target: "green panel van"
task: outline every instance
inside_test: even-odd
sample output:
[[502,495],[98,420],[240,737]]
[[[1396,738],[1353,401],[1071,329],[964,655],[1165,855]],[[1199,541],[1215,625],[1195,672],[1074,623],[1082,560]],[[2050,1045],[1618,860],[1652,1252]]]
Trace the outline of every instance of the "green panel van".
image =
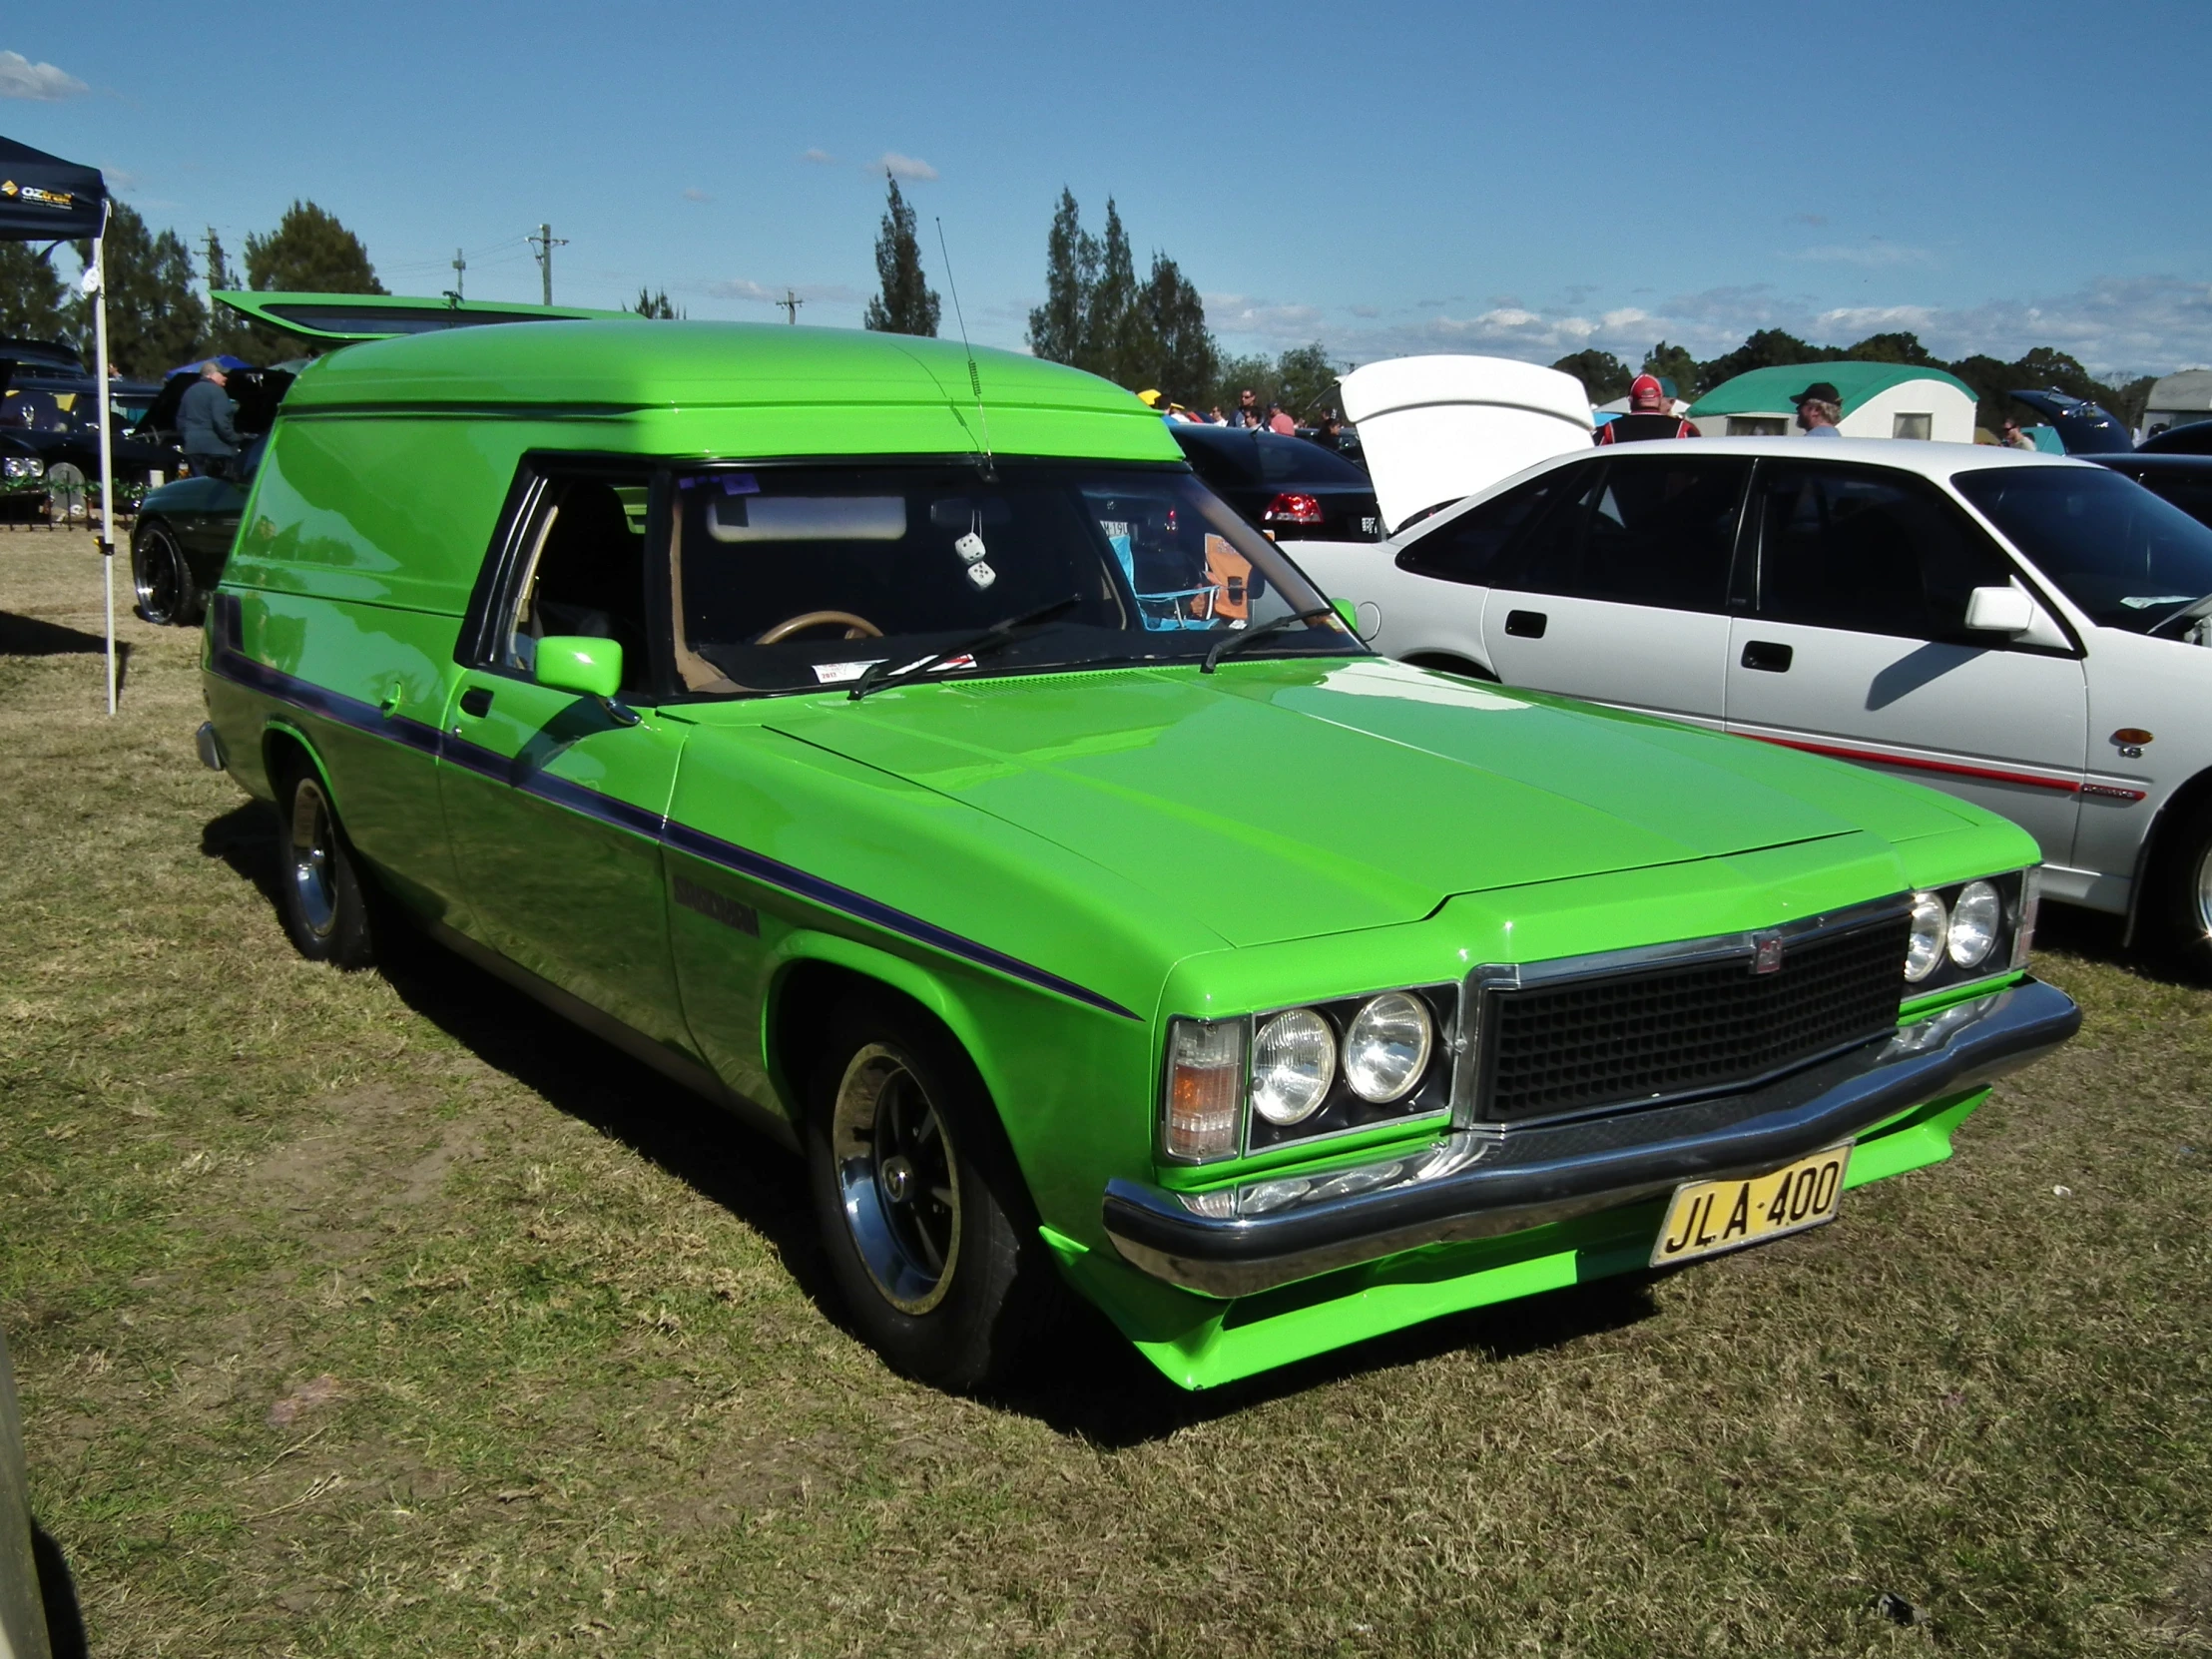
[[1056,1297],[1087,1297],[1174,1382],[1204,1387],[1435,1316],[1606,1274],[1681,1264],[1837,1219],[1855,1186],[1939,1160],[1993,1078],[2067,1038],[2078,1012],[2025,970],[2036,903],[2033,841],[1975,807],[1820,759],[1379,659],[1289,559],[1197,481],[1159,420],[1126,392],[1062,366],[925,339],[794,327],[578,322],[467,330],[353,346],[309,367],[285,399],[207,623],[203,757],[276,808],[286,928],[309,958],[360,967],[388,926],[421,927],[803,1154],[830,1260],[858,1327],[896,1368],[949,1387],[977,1386],[1013,1361]]

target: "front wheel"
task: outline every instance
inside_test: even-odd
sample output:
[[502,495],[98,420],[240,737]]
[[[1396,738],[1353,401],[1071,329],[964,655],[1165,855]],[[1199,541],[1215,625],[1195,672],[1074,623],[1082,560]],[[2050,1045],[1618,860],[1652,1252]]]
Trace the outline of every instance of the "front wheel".
[[807,1140],[810,1178],[827,1254],[859,1333],[896,1371],[940,1387],[969,1390],[1006,1374],[1057,1288],[1028,1213],[1028,1202],[981,1079],[956,1045],[923,1016],[887,1001],[848,1003],[831,1023],[833,1035],[813,1092]]
[[156,522],[143,528],[134,540],[132,555],[137,608],[142,619],[159,626],[192,626],[200,621],[201,601],[189,565],[173,532],[165,525]]
[[2145,900],[2147,915],[2162,935],[2166,951],[2174,966],[2200,981],[2212,981],[2212,797],[2197,801],[2164,839]]
[[278,792],[279,908],[288,935],[301,956],[349,971],[369,967],[374,957],[367,888],[352,851],[343,835],[320,780],[311,767],[302,765],[287,777]]

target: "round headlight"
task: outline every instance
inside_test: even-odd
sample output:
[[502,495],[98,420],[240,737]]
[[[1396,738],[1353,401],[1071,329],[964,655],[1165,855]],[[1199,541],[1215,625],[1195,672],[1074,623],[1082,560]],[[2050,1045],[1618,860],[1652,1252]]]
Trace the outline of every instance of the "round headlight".
[[1267,1122],[1280,1126],[1294,1125],[1311,1116],[1324,1102],[1335,1076],[1336,1048],[1334,1033],[1328,1021],[1312,1009],[1296,1009],[1275,1016],[1260,1027],[1254,1047],[1251,1105]]
[[1952,909],[1947,948],[1951,961],[1969,969],[1983,961],[1994,946],[2001,923],[2002,903],[1996,888],[1987,880],[1974,880],[1960,892]]
[[1349,1086],[1364,1100],[1381,1105],[1397,1099],[1413,1088],[1427,1065],[1432,1045],[1432,1021],[1420,999],[1402,992],[1389,992],[1374,997],[1365,1004],[1351,1022],[1344,1041],[1344,1069]]
[[1944,953],[1948,920],[1944,904],[1937,893],[1922,891],[1915,894],[1911,922],[1911,930],[1905,973],[1907,980],[1916,983],[1926,979],[1935,969]]

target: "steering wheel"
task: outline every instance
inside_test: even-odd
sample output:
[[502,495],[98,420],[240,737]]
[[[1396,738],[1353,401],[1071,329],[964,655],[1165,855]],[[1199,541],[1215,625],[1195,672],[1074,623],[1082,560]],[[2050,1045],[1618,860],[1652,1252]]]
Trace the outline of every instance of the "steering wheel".
[[843,637],[848,640],[882,637],[881,630],[866,619],[850,612],[839,610],[816,610],[797,615],[772,626],[756,637],[754,644],[765,646],[779,644],[795,635],[813,628],[842,624],[845,629]]

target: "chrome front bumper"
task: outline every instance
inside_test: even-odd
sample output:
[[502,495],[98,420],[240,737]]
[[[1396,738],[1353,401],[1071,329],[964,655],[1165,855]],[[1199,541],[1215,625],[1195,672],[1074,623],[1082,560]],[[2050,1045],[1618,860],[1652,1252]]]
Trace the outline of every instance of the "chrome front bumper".
[[1561,1123],[1520,1128],[1476,1127],[1414,1152],[1312,1177],[1277,1176],[1203,1194],[1183,1194],[1116,1179],[1105,1189],[1104,1227],[1122,1256],[1153,1278],[1205,1295],[1233,1299],[1416,1247],[1499,1235],[1618,1207],[1666,1192],[1682,1181],[1759,1173],[1843,1140],[1917,1105],[1973,1088],[2030,1062],[2075,1034],[2081,1013],[2064,992],[2028,979],[1904,1025],[1894,1035],[1754,1091]]

